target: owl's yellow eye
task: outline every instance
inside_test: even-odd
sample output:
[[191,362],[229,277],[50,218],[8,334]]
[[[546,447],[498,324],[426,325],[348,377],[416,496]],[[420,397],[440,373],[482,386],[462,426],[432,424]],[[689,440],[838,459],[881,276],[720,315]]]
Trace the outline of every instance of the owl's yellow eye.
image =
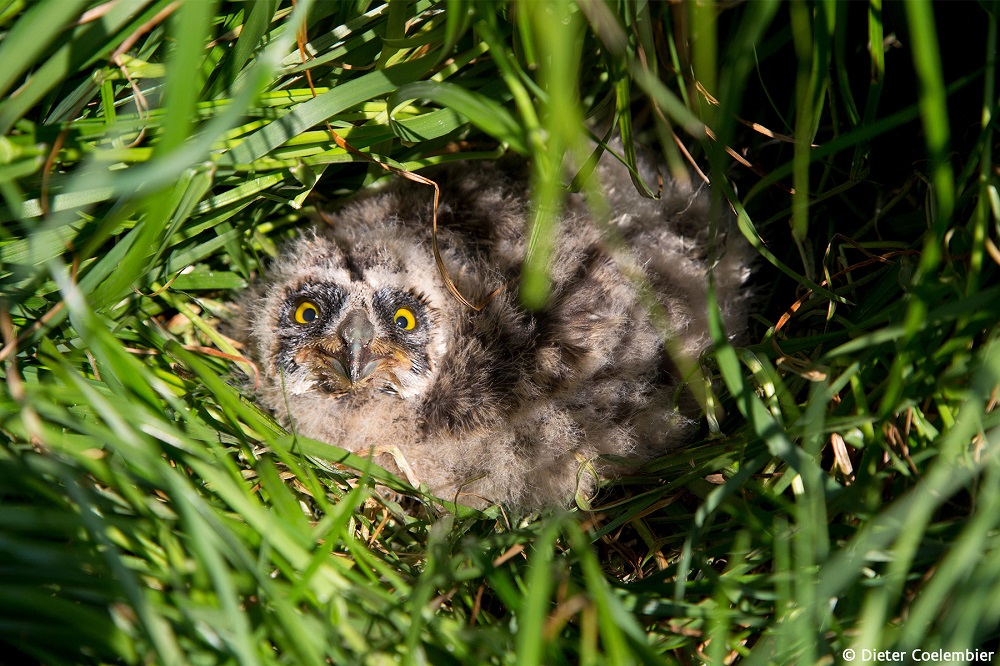
[[319,315],[319,309],[317,305],[310,301],[306,300],[299,304],[294,313],[294,319],[297,323],[305,325],[311,323],[317,319]]
[[397,327],[403,330],[409,331],[414,329],[416,325],[416,320],[414,315],[408,308],[399,308],[394,315],[394,321]]

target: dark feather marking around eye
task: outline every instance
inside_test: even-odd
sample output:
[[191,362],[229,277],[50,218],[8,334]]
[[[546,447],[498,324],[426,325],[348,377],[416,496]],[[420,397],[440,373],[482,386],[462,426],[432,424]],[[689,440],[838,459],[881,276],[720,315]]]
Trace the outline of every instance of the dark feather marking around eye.
[[[306,299],[318,305],[320,319],[329,317],[337,313],[341,308],[346,298],[346,293],[340,286],[330,283],[310,283],[306,282],[286,289],[284,295],[283,317],[290,322],[295,323],[294,314],[297,307]],[[301,334],[301,330],[296,327],[279,330],[279,336],[287,338],[295,338]]]
[[433,323],[432,313],[427,305],[426,298],[416,292],[399,290],[388,288],[384,288],[375,293],[373,300],[373,306],[378,313],[387,318],[393,328],[397,325],[393,321],[398,308],[405,307],[412,313],[416,320],[416,328],[423,328],[429,323]]
[[407,293],[421,305],[427,307],[429,304],[429,299],[423,292],[411,290]]
[[279,339],[272,348],[272,356],[275,369],[287,375],[297,370],[299,366],[294,359],[294,348],[290,346],[287,340]]

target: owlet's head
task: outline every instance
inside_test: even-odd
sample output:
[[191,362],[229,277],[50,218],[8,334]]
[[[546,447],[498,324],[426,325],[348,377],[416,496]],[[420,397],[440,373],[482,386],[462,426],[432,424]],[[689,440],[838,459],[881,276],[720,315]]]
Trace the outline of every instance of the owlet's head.
[[329,238],[310,233],[292,244],[271,268],[270,279],[245,306],[256,351],[268,381],[287,395],[324,394],[332,397],[369,395],[374,392],[395,394],[405,398],[417,395],[426,387],[443,345],[438,327],[439,311],[425,286],[435,284],[435,275],[427,275],[425,252],[418,239],[371,232],[366,238]]

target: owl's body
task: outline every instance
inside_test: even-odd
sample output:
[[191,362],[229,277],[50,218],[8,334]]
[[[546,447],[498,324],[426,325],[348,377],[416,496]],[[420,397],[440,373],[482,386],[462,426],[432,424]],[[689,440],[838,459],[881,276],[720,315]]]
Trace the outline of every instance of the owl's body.
[[[296,432],[363,454],[374,447],[380,462],[395,464],[442,497],[472,504],[499,502],[522,510],[568,502],[578,490],[591,491],[596,476],[619,470],[623,458],[636,462],[662,454],[689,436],[699,409],[687,390],[677,391],[683,371],[710,342],[706,321],[707,258],[710,221],[708,197],[667,184],[660,200],[641,199],[623,169],[604,162],[598,170],[611,211],[610,225],[626,246],[615,250],[580,196],[572,195],[562,219],[551,266],[551,295],[545,308],[531,313],[518,305],[519,278],[527,246],[530,197],[523,167],[465,164],[430,175],[441,185],[438,239],[444,266],[461,294],[476,303],[502,288],[479,313],[459,302],[446,288],[431,251],[432,188],[407,181],[348,205],[333,217],[330,225],[294,241],[244,301],[250,340],[264,376],[257,397]],[[730,335],[743,333],[746,315],[742,288],[748,274],[748,246],[721,222],[714,269],[718,296]]]

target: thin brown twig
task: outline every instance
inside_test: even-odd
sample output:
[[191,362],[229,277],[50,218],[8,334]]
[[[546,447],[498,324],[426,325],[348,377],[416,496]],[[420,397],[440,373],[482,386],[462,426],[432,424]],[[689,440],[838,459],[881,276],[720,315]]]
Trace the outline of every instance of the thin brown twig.
[[[726,153],[740,164],[749,169],[762,178],[768,175],[762,168],[754,164],[745,158],[728,145],[723,146]],[[795,189],[776,181],[774,185],[783,191],[789,194],[795,194]],[[713,142],[718,141],[715,133],[705,124],[705,133]]]
[[[917,250],[897,250],[879,256],[866,252],[870,258],[847,267],[836,273],[829,278],[822,281],[819,286],[826,287],[835,280],[850,272],[878,263],[890,263],[889,259],[897,256],[921,254]],[[786,356],[777,343],[777,334],[813,293],[813,289],[808,289],[805,293],[790,306],[780,317],[774,328],[774,334],[771,339],[772,346],[781,357]]]
[[143,35],[150,31],[178,8],[181,4],[180,0],[176,0],[155,15],[148,21],[139,27],[128,37],[123,42],[112,54],[113,59],[123,54],[131,48],[138,40]]
[[0,336],[5,344],[4,350],[9,348],[14,351],[6,377],[11,396],[17,403],[24,400],[24,390],[22,381],[17,368],[17,354],[18,338],[14,334],[14,326],[5,303],[0,306]]
[[[150,109],[141,90],[131,77],[121,57],[127,51],[136,43],[141,36],[151,30],[180,6],[181,1],[177,0],[166,7],[126,38],[112,54],[110,60],[119,68],[133,92],[139,117],[142,118],[144,112]],[[70,129],[68,124],[54,140],[42,172],[39,200],[43,218],[47,217],[50,211],[48,192],[52,170]],[[78,26],[97,19],[111,9],[115,2],[108,2],[85,13],[77,21]],[[72,118],[77,116],[87,102],[87,98],[82,98],[68,115]],[[141,128],[138,137],[127,147],[133,147],[143,140],[146,128]]]
[[[135,102],[137,116],[142,119],[145,112],[148,119],[149,105],[142,90],[131,76],[120,55],[115,55],[113,60],[122,73],[132,91]],[[139,145],[145,137],[146,127],[142,126],[135,139],[125,146],[127,148],[133,148]]]
[[840,233],[836,233],[831,240],[831,247],[833,242],[840,240],[850,245],[871,259],[888,264],[892,263],[885,257],[894,256],[892,253],[884,257],[873,253],[868,250],[862,245],[851,238]]
[[[738,116],[734,116],[735,120],[743,125],[764,136],[788,143],[795,143],[797,139],[793,136],[777,133],[758,123],[746,120]],[[695,81],[695,87],[702,95],[709,104],[717,107],[721,106],[718,100],[707,91],[699,81]],[[810,144],[810,148],[818,148],[819,144]]]
[[524,551],[524,544],[516,544],[512,546],[501,555],[496,558],[492,563],[493,568],[497,568]]
[[997,246],[992,240],[993,239],[987,237],[985,240],[985,245],[987,252],[996,264],[1000,265],[1000,250]]
[[134,355],[159,355],[161,352],[155,349],[145,349],[130,347],[123,347],[124,351]]
[[46,324],[63,308],[65,302],[61,301],[57,303],[47,312],[30,326],[22,331],[17,337],[9,341],[5,341],[5,345],[0,351],[0,362],[6,359],[11,353],[16,353],[18,345],[26,341],[29,337]]
[[472,610],[469,621],[469,626],[476,626],[476,621],[481,610],[482,604],[482,599],[485,588],[485,584],[480,584],[476,594]]
[[371,547],[376,543],[378,538],[388,523],[391,517],[391,515],[388,510],[383,510],[383,517],[379,524],[374,531],[368,541],[368,546]]
[[28,433],[30,442],[36,451],[42,451],[45,447],[42,435],[43,430],[41,419],[27,398],[23,380],[18,367],[16,349],[17,351],[18,337],[14,335],[14,326],[5,303],[0,303],[0,338],[5,344],[4,349],[12,349],[14,352],[9,361],[6,373],[6,379],[10,392],[10,396],[19,404],[23,423]]
[[252,369],[255,380],[255,391],[259,386],[259,370],[253,361],[243,356],[231,354],[208,347],[193,345],[184,345],[183,348],[189,351],[205,354],[248,365]]
[[86,11],[80,17],[74,24],[76,26],[84,25],[100,18],[109,12],[121,0],[110,0],[110,1]]
[[[259,370],[256,364],[250,359],[243,356],[231,354],[212,348],[198,345],[180,345],[185,350],[225,359],[238,363],[246,364],[253,372],[255,382],[254,386],[255,390],[259,387]],[[161,352],[155,349],[144,349],[129,347],[123,347],[126,352],[136,355],[159,355]]]
[[[138,117],[143,118],[143,112],[149,112],[149,105],[141,89],[131,76],[122,58],[123,54],[134,46],[138,39],[150,31],[164,20],[180,6],[180,1],[176,0],[155,15],[148,21],[139,27],[123,41],[113,53],[110,59],[120,70],[131,88],[135,100]],[[127,147],[134,147],[140,143],[144,137],[147,128],[143,127],[136,138]]]
[[[737,121],[762,135],[781,141],[795,143],[795,137],[777,133],[758,123],[745,120],[738,116],[734,116]],[[669,61],[663,61],[669,70],[682,77],[686,82],[691,83],[697,91],[709,104],[717,107],[721,106],[718,100],[712,95],[708,91],[701,82],[677,71],[669,65]],[[724,145],[724,149],[726,153],[744,167],[749,169],[762,178],[768,174],[760,167],[754,164],[740,154],[730,146]],[[643,67],[648,71],[648,66],[643,49],[639,46],[637,53]],[[713,141],[718,141],[714,132],[708,125],[703,125],[707,136]],[[778,188],[790,194],[794,194],[794,189],[780,183],[774,183]],[[655,101],[651,99],[654,110],[665,122],[666,120]],[[707,184],[708,180],[695,165],[695,167]],[[680,140],[673,131],[676,142],[680,145]],[[688,154],[688,159],[693,165],[693,161]],[[809,144],[814,148],[819,147],[814,144]],[[687,153],[686,149],[682,145],[682,150]]]
[[[43,167],[40,188],[39,199],[42,217],[47,218],[50,212],[49,199],[48,193],[52,170],[53,170],[57,156],[61,150],[69,131],[69,127],[65,127],[57,136],[53,143],[50,151]],[[70,115],[75,117],[82,108],[84,102],[82,99],[74,108]]]
[[[675,131],[671,130],[671,134],[675,142],[681,151],[685,158],[705,184],[710,184],[709,178],[699,166],[688,150],[686,146]],[[656,112],[660,113],[658,108]]]

